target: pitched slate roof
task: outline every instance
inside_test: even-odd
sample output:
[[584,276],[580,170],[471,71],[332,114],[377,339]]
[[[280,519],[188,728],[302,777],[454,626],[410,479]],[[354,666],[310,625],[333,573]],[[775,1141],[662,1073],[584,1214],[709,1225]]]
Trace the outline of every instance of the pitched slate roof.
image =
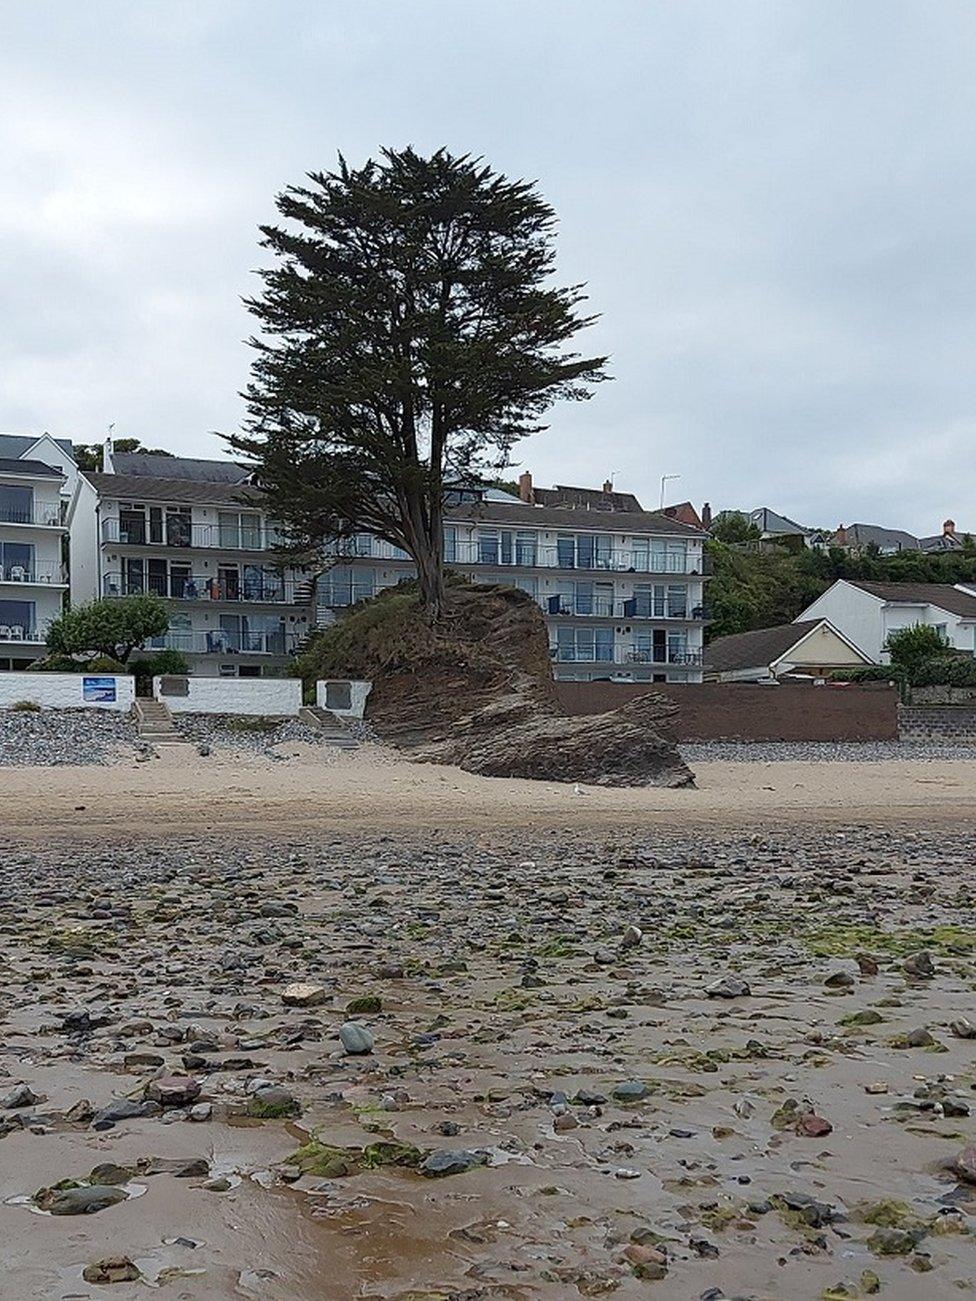
[[483,501],[451,508],[446,514],[449,520],[515,525],[526,528],[550,528],[569,531],[578,530],[609,533],[666,535],[705,539],[709,536],[702,530],[668,517],[658,512],[600,511],[583,508],[535,506],[526,503]]
[[[19,459],[45,435],[28,436],[9,434],[0,434],[0,457],[5,458]],[[74,459],[74,449],[70,440],[60,439],[53,439],[56,445]]]
[[537,488],[533,490],[536,503],[542,506],[581,508],[591,510],[641,512],[643,508],[634,494],[597,489],[555,485],[552,489]]
[[0,473],[7,474],[18,474],[28,477],[47,477],[62,479],[63,475],[61,470],[35,460],[25,460],[17,458],[0,457]]
[[850,524],[836,532],[833,537],[837,538],[843,533],[844,540],[840,545],[863,547],[875,545],[881,548],[894,548],[902,550],[919,550],[919,540],[906,531],[868,524]]
[[226,461],[164,456],[150,453],[134,452],[130,453],[112,453],[112,464],[117,474],[127,476],[186,480],[215,483],[241,483],[248,477],[249,471],[244,467],[231,461]]
[[976,595],[964,592],[949,584],[927,583],[888,583],[857,580],[847,580],[849,584],[874,596],[885,602],[913,604],[928,604],[967,619],[976,619]]
[[763,506],[748,513],[747,518],[764,532],[806,535],[815,531]]
[[828,621],[821,618],[774,626],[768,628],[717,638],[706,647],[704,663],[706,671],[727,672],[768,666],[782,657],[811,631]]
[[[239,505],[243,501],[256,507],[262,506],[262,496],[259,491],[245,484],[212,482],[178,478],[83,472],[83,476],[98,492],[101,497],[112,500],[144,501],[158,501],[179,504]],[[167,466],[168,458],[152,458]]]

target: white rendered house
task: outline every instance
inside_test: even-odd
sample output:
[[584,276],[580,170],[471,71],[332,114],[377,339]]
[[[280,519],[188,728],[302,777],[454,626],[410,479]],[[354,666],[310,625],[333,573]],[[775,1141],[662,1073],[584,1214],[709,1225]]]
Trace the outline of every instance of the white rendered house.
[[823,618],[868,656],[873,663],[887,663],[889,658],[885,646],[891,633],[919,624],[936,628],[953,649],[973,654],[976,647],[976,594],[961,586],[919,583],[880,583],[857,580],[839,580],[797,616],[797,622]]

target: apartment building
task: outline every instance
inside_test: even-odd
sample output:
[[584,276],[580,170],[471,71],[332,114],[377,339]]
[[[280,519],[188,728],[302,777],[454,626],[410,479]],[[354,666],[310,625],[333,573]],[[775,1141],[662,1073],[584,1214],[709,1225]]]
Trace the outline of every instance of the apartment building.
[[205,676],[255,677],[285,666],[311,627],[312,578],[300,569],[282,567],[275,556],[280,533],[264,507],[262,494],[248,483],[247,470],[233,463],[139,453],[115,453],[109,442],[104,453],[103,472],[82,472],[69,511],[72,603],[150,593],[164,598],[170,610],[169,631],[149,644],[145,650],[175,649],[185,655],[192,673]]
[[39,436],[0,435],[0,670],[26,669],[43,654],[48,625],[60,614],[67,585],[64,562],[65,516],[65,493],[77,474],[70,442],[52,439],[48,434]]
[[[596,680],[701,682],[705,610],[705,531],[659,512],[646,512],[632,494],[616,493],[608,483],[600,490],[565,487],[535,489],[529,475],[521,476],[518,495],[496,490],[467,494],[447,511],[444,542],[446,564],[478,582],[511,584],[525,590],[539,603],[548,624],[554,673],[561,680]],[[317,581],[317,618],[321,626],[334,620],[339,611],[411,576],[414,568],[407,554],[365,533],[335,548],[332,566]]]

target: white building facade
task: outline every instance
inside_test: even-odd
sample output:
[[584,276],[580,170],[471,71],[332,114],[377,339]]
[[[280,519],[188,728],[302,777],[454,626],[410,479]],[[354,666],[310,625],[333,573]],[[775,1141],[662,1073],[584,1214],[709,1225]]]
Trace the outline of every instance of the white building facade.
[[229,463],[135,454],[113,456],[107,452],[105,473],[82,473],[69,511],[72,603],[152,593],[164,599],[170,612],[169,631],[143,648],[148,653],[168,648],[184,654],[191,673],[201,676],[257,677],[284,669],[310,630],[312,579],[301,570],[281,566],[276,553],[280,535],[263,506],[260,493],[247,485],[245,471]]
[[52,621],[60,615],[68,585],[64,560],[66,532],[64,491],[77,473],[68,443],[56,442],[47,435],[36,437],[0,434],[0,670],[24,670],[44,655],[46,634]]
[[[444,538],[445,564],[479,582],[509,584],[525,590],[538,602],[548,625],[554,675],[561,680],[595,680],[701,682],[705,607],[705,532],[655,512],[608,510],[536,505],[497,491],[449,510]],[[335,565],[317,580],[317,619],[326,627],[346,607],[412,576],[414,569],[407,554],[373,537],[362,535],[341,545]]]
[[953,649],[973,655],[976,644],[976,594],[962,586],[918,583],[879,583],[839,579],[797,617],[797,622],[824,617],[875,664],[890,662],[885,644],[892,633],[917,625],[934,627]]

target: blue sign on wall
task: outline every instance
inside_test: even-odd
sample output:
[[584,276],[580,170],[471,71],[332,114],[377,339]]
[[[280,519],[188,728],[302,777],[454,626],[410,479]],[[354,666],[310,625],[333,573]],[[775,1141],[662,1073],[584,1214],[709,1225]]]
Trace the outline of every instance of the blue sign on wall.
[[83,698],[84,702],[103,703],[115,703],[117,699],[116,677],[107,677],[85,676],[83,680]]

